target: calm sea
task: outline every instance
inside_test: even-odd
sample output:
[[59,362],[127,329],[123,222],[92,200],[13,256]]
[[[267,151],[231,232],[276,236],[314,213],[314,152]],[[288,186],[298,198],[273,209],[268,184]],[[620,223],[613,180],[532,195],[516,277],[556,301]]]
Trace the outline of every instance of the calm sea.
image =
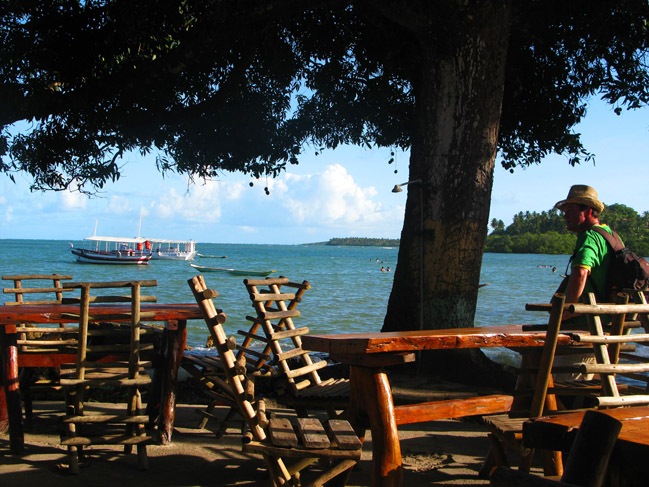
[[[309,280],[311,286],[299,307],[302,313],[295,324],[308,325],[313,333],[367,332],[380,330],[386,310],[394,273],[380,271],[382,266],[395,270],[398,248],[220,244],[200,244],[196,246],[201,254],[227,258],[197,258],[195,263],[208,266],[252,270],[276,270],[275,276],[286,276],[295,281]],[[118,266],[77,263],[71,254],[69,242],[44,240],[0,240],[1,275],[40,273],[72,274],[75,280],[100,281],[136,279],[158,279],[158,287],[155,292],[159,302],[193,302],[186,280],[197,273],[186,261],[153,261],[147,266]],[[477,326],[542,322],[548,317],[524,311],[526,302],[547,302],[559,283],[569,256],[485,254],[483,262],[481,282],[490,284],[480,289],[476,321]],[[222,273],[204,273],[208,285],[219,292],[215,303],[228,314],[227,333],[250,327],[245,317],[253,312],[241,277]],[[188,323],[188,344],[193,348],[202,348],[208,332],[202,320]],[[74,240],[75,247],[82,244]]]

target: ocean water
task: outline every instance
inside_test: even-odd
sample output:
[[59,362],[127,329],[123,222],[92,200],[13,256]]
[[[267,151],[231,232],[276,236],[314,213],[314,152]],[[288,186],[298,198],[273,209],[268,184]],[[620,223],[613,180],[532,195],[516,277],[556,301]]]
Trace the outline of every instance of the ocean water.
[[[200,265],[250,270],[275,270],[274,276],[286,276],[295,281],[308,280],[311,285],[298,308],[302,313],[295,324],[309,326],[312,333],[344,333],[380,331],[386,310],[394,273],[380,271],[382,266],[396,268],[398,248],[312,246],[308,245],[258,245],[197,243],[197,249],[202,255],[223,256],[227,258],[197,258],[194,262]],[[153,292],[160,302],[192,302],[193,298],[186,281],[197,273],[186,261],[152,261],[146,266],[120,266],[77,263],[71,255],[69,242],[49,240],[0,240],[0,275],[43,273],[69,274],[79,281],[101,281],[139,279],[158,279],[158,286]],[[560,282],[569,256],[539,255],[485,254],[483,261],[481,282],[490,284],[480,289],[475,326],[489,326],[498,324],[541,323],[547,320],[547,315],[526,312],[524,308],[527,302],[547,302]],[[245,317],[253,311],[241,277],[222,273],[204,273],[208,286],[220,292],[215,302],[229,316],[225,326],[228,334],[250,327]],[[196,349],[203,348],[208,333],[203,321],[197,320],[188,322],[188,345]],[[3,287],[11,287],[10,282],[3,281]],[[76,247],[82,242],[73,241]]]

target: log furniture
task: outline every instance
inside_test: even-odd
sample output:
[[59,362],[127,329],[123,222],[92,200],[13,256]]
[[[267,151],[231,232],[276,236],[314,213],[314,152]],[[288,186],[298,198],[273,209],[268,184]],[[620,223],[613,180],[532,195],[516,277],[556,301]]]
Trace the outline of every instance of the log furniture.
[[[333,479],[343,486],[348,471],[360,460],[361,450],[361,443],[348,422],[343,420],[328,420],[324,424],[315,418],[267,417],[264,402],[254,400],[254,376],[248,377],[245,365],[238,363],[232,345],[233,340],[226,338],[222,324],[226,317],[216,309],[212,300],[218,294],[214,291],[207,289],[202,275],[191,278],[188,282],[197,301],[203,311],[205,320],[218,352],[233,396],[241,414],[246,421],[250,434],[244,442],[243,450],[261,454],[267,466],[272,483],[275,487],[305,485],[320,486]],[[326,460],[326,469],[307,485],[301,472],[314,463],[320,466],[325,463],[319,460]]]
[[[271,379],[274,399],[283,404],[299,410],[301,415],[306,415],[308,409],[326,410],[332,418],[337,415],[337,411],[345,407],[349,399],[349,381],[345,379],[322,379],[318,371],[327,365],[326,361],[313,362],[309,351],[302,348],[301,337],[309,333],[308,326],[296,327],[293,319],[301,316],[297,306],[310,286],[309,281],[293,282],[287,277],[259,279],[247,279],[243,281],[256,314],[245,318],[252,323],[249,331],[238,330],[244,341],[237,347],[236,359],[246,364],[247,374]],[[199,424],[200,429],[213,417],[212,411],[217,403],[230,405],[230,412],[221,423],[216,433],[217,437],[221,437],[238,408],[229,393],[229,388],[224,382],[224,372],[217,357],[187,354],[183,359],[183,366],[213,397],[206,409],[197,411],[204,417]]]
[[[13,301],[5,301],[4,305],[11,306],[34,304],[63,304],[63,294],[74,290],[61,287],[61,281],[73,279],[72,275],[44,274],[23,274],[21,275],[5,275],[0,279],[13,282],[13,287],[3,289],[3,293],[13,295]],[[18,332],[18,343],[21,353],[30,354],[32,363],[37,363],[39,359],[43,360],[48,355],[54,353],[70,353],[70,342],[75,343],[78,327],[68,327],[65,323],[61,323],[56,327],[51,327],[30,323],[21,323]],[[36,370],[40,365],[21,367],[19,386],[24,406],[26,423],[30,423],[33,419],[32,392],[41,391],[61,391],[58,377],[59,367],[45,368],[46,374],[38,374]]]
[[[505,412],[510,410],[514,397],[507,395],[496,395],[435,401],[421,404],[398,406],[394,405],[386,367],[414,360],[416,350],[431,350],[494,347],[512,347],[523,352],[544,346],[546,331],[524,331],[522,325],[503,325],[499,326],[383,333],[364,333],[329,335],[307,335],[303,337],[303,346],[308,349],[328,353],[333,359],[350,365],[351,398],[347,413],[353,425],[359,428],[363,423],[363,417],[367,417],[372,434],[372,486],[399,486],[402,482],[402,461],[397,426],[405,424]],[[557,344],[567,346],[576,344],[573,337],[560,333],[557,338]]]
[[[77,323],[78,319],[71,316],[79,313],[79,304],[44,305],[0,306],[0,355],[2,363],[4,389],[6,402],[0,401],[0,418],[6,418],[0,425],[2,431],[9,429],[11,453],[21,453],[24,448],[24,440],[18,381],[18,367],[33,365],[30,361],[30,357],[20,353],[17,344],[17,325],[24,322],[46,324]],[[147,405],[147,412],[151,422],[157,424],[160,444],[170,443],[173,429],[175,405],[175,395],[174,390],[178,367],[181,361],[186,341],[186,320],[202,319],[202,314],[196,303],[163,304],[157,303],[143,303],[141,307],[142,312],[153,312],[148,321],[158,321],[165,322],[165,328],[163,332],[163,344],[156,360],[151,397]],[[92,315],[99,319],[108,318],[122,312],[125,308],[125,304],[115,303],[91,303]],[[76,361],[76,354],[52,354],[45,356],[46,362],[43,366],[55,367]]]
[[509,487],[525,485],[532,487],[568,487],[572,486],[589,487],[601,487],[604,483],[606,471],[619,433],[622,428],[622,422],[612,416],[593,410],[589,410],[581,413],[581,423],[570,449],[564,472],[559,481],[544,477],[534,476],[527,472],[511,470],[501,466],[496,469],[490,478],[490,485],[494,487]]
[[[627,407],[601,410],[597,411],[621,422],[622,426],[614,446],[609,462],[605,478],[606,484],[612,487],[624,486],[631,487],[645,486],[649,475],[649,466],[646,459],[649,455],[649,406],[632,406]],[[585,411],[578,411],[569,413],[542,417],[527,421],[523,428],[523,441],[529,448],[540,448],[552,450],[572,451],[572,446],[580,424],[584,418]],[[601,445],[601,438],[593,440],[592,445]]]
[[[125,453],[130,453],[134,444],[137,448],[138,466],[142,471],[148,468],[146,446],[153,438],[144,431],[149,418],[144,413],[142,403],[142,390],[152,384],[146,369],[152,367],[152,363],[143,360],[144,352],[153,350],[153,343],[144,341],[145,332],[153,333],[154,329],[143,327],[142,320],[149,318],[153,314],[141,311],[141,288],[157,286],[157,281],[120,281],[116,282],[96,282],[66,283],[67,288],[80,288],[78,343],[76,347],[76,363],[62,365],[60,382],[66,395],[66,415],[64,419],[65,430],[60,443],[68,448],[69,472],[79,474],[79,461],[84,459],[84,448],[93,445],[123,445]],[[98,413],[89,411],[90,394],[107,387],[117,389],[121,410]],[[128,301],[130,305],[114,316],[102,316],[101,321],[91,314],[90,301],[94,303]],[[131,291],[129,296],[100,295],[90,296],[91,292],[119,289]],[[121,322],[117,324],[103,322],[114,320]]]

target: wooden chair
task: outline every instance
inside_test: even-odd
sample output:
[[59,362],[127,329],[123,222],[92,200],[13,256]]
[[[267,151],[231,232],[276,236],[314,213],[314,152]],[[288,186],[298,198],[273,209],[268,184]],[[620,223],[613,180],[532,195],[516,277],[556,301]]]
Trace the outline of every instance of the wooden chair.
[[[497,466],[509,466],[506,451],[511,450],[517,451],[521,457],[519,469],[527,473],[531,467],[534,451],[524,447],[522,440],[523,424],[527,419],[540,417],[547,411],[553,411],[557,409],[556,397],[552,394],[548,394],[548,389],[553,385],[552,374],[552,367],[556,351],[566,297],[562,294],[555,294],[551,301],[551,309],[546,333],[546,337],[539,359],[538,366],[532,370],[524,370],[518,380],[517,391],[532,390],[531,402],[526,402],[524,398],[518,397],[515,401],[512,411],[508,414],[487,416],[482,419],[490,431],[489,436],[491,446],[484,466],[481,471],[481,476],[487,478]],[[561,474],[562,465],[561,453],[554,452],[546,457],[544,468],[547,474]],[[525,413],[521,408],[521,404],[526,404]],[[526,368],[532,364],[522,364]],[[535,378],[530,384],[530,377]]]
[[[636,297],[640,304],[628,304],[629,294],[619,293],[615,305],[597,304],[593,293],[588,296],[589,304],[571,304],[570,309],[587,316],[590,335],[579,334],[574,339],[592,345],[596,362],[580,364],[580,371],[586,374],[597,374],[601,385],[597,395],[593,399],[597,408],[605,408],[649,404],[649,356],[646,352],[649,341],[649,334],[631,332],[641,323],[646,323],[649,315],[649,307],[643,293],[636,293]],[[607,331],[601,315],[610,317],[611,323]],[[638,349],[645,349],[644,354]]]
[[[328,481],[334,479],[344,484],[347,472],[360,460],[361,443],[348,422],[340,420],[328,420],[326,429],[319,421],[312,418],[294,419],[295,429],[291,420],[286,417],[275,417],[267,418],[264,401],[254,401],[254,381],[253,376],[248,377],[245,365],[238,361],[231,347],[233,340],[226,338],[222,325],[226,316],[215,308],[212,299],[218,293],[207,289],[202,275],[191,278],[188,282],[196,299],[200,306],[221,360],[232,395],[249,429],[249,434],[243,446],[244,451],[262,454],[266,464],[274,486],[310,485],[317,486],[323,485]],[[305,483],[300,472],[320,460],[326,460],[329,464],[326,470],[310,483]]]
[[[239,353],[249,352],[251,343],[254,339],[263,344],[263,355],[271,354],[279,370],[279,377],[282,383],[281,389],[277,387],[279,401],[302,410],[327,408],[331,416],[336,415],[335,410],[344,408],[349,400],[350,389],[348,380],[343,378],[322,380],[318,371],[327,366],[327,360],[313,361],[308,350],[303,349],[301,337],[309,333],[309,327],[296,327],[293,318],[300,317],[300,311],[296,309],[304,294],[310,287],[309,282],[295,283],[285,277],[260,279],[245,279],[244,284],[248,291],[256,315],[245,317],[253,323],[249,332],[238,332],[245,337]],[[263,335],[258,334],[261,328]]]
[[589,410],[585,414],[568,456],[564,472],[559,480],[531,475],[527,472],[513,471],[506,467],[498,467],[490,477],[490,485],[496,487],[528,486],[533,487],[568,487],[572,486],[591,487],[601,487],[604,481],[606,471],[617,437],[623,425],[619,420],[593,410]]
[[[62,323],[57,327],[28,323],[23,323],[18,326],[18,342],[21,363],[19,387],[23,401],[26,422],[31,423],[33,419],[33,392],[52,392],[62,390],[58,379],[60,368],[51,359],[54,355],[62,359],[62,354],[73,354],[79,328]],[[46,274],[27,274],[23,275],[5,275],[0,279],[13,282],[13,288],[3,288],[3,294],[13,294],[13,300],[3,303],[8,306],[62,304],[63,294],[74,290],[62,288],[61,281],[73,279],[71,275]]]
[[[345,379],[322,379],[317,371],[328,365],[325,360],[314,363],[309,355],[310,351],[302,349],[300,337],[310,332],[307,327],[296,328],[293,319],[300,316],[300,311],[296,309],[310,285],[307,280],[297,284],[284,277],[279,278],[253,279],[243,280],[257,315],[245,317],[252,323],[249,330],[236,332],[244,338],[237,348],[236,359],[241,363],[245,363],[248,375],[271,380],[274,400],[298,410],[305,416],[308,409],[327,410],[331,417],[335,417],[338,410],[344,409],[349,401],[349,381]],[[212,398],[206,409],[196,411],[203,416],[198,428],[204,428],[209,419],[214,419],[213,410],[217,404],[231,405],[230,412],[221,423],[215,434],[220,438],[238,410],[224,383],[224,372],[218,360],[210,356],[186,354],[183,358],[183,366]]]
[[[139,469],[147,469],[146,445],[151,439],[144,429],[149,417],[142,413],[141,389],[152,381],[144,368],[152,367],[152,363],[143,361],[141,356],[145,351],[153,349],[153,344],[144,345],[142,337],[146,332],[153,333],[153,329],[142,329],[141,320],[146,319],[146,313],[141,312],[140,305],[142,301],[141,288],[157,286],[157,281],[122,281],[118,282],[97,282],[65,283],[66,288],[80,289],[79,308],[79,341],[75,363],[62,367],[61,384],[66,392],[67,412],[64,422],[66,431],[61,440],[62,445],[67,446],[70,472],[79,473],[79,457],[83,458],[83,448],[90,445],[124,445],[125,453],[130,453],[133,445],[137,446]],[[94,390],[109,386],[123,391],[125,404],[122,412],[97,412],[90,414],[86,407],[89,394]],[[100,325],[90,326],[100,320],[93,317],[91,304],[100,302],[128,302],[123,311],[111,316],[102,316]],[[129,295],[112,295],[90,296],[91,290],[130,289]],[[125,322],[130,326],[116,326],[105,321]]]

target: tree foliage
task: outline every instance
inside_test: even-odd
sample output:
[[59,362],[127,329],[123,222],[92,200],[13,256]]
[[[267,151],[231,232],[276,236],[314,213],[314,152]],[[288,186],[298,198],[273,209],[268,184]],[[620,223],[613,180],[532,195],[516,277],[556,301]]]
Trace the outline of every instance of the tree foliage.
[[[158,153],[160,168],[205,178],[236,169],[254,175],[276,175],[290,163],[296,163],[306,146],[315,151],[348,143],[409,148],[413,142],[414,87],[420,76],[418,68],[425,57],[450,49],[448,39],[467,26],[476,8],[475,2],[325,1],[272,0],[268,2],[123,0],[4,1],[0,6],[0,151],[2,172],[24,171],[34,177],[34,188],[62,189],[69,185],[97,187],[120,176],[120,157],[130,150]],[[567,153],[572,164],[590,156],[571,129],[584,116],[586,98],[597,93],[619,107],[635,108],[649,101],[646,63],[648,6],[645,0],[551,2],[540,0],[513,3],[499,146],[506,168],[538,162],[549,152]]]
[[[568,232],[562,217],[554,207],[547,212],[520,212],[514,216],[512,224],[504,228],[497,224],[495,230],[488,236],[485,251],[497,253],[531,253],[554,254],[569,254],[573,252],[576,241],[576,236]],[[645,212],[641,215],[628,206],[616,203],[606,207],[600,218],[600,222],[608,225],[618,233],[626,245],[640,255],[649,256],[649,212]]]

